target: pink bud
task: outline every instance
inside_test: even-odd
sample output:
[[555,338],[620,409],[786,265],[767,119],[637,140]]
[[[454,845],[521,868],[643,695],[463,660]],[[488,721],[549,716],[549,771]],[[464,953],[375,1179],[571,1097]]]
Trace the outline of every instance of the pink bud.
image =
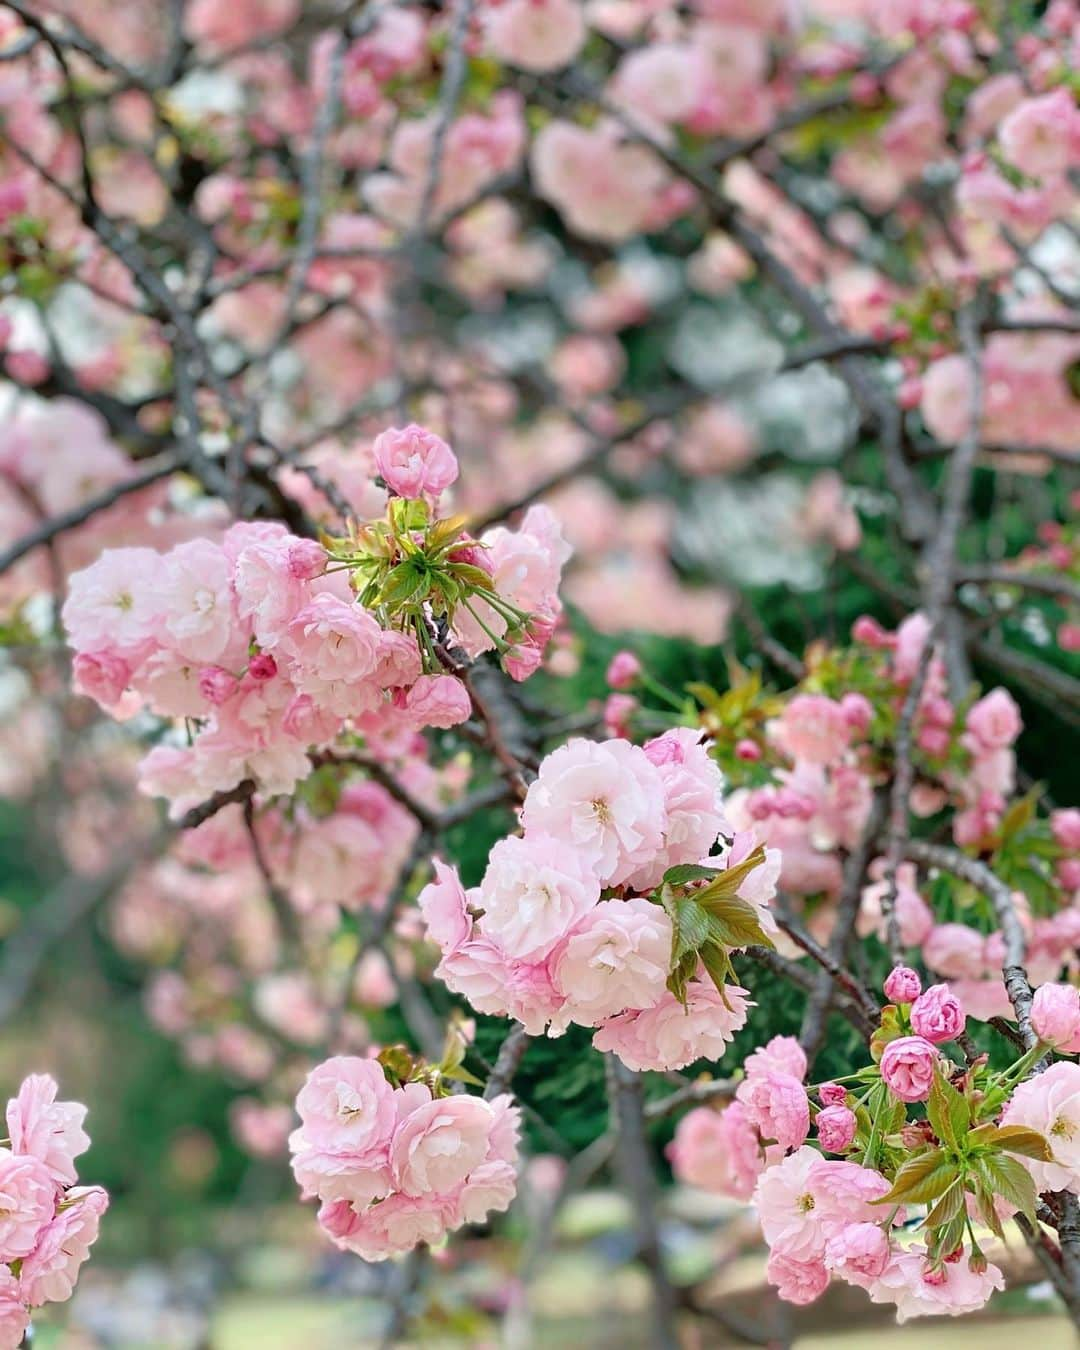
[[954,1039],[963,1032],[966,1022],[966,1016],[960,1003],[952,994],[947,984],[938,984],[930,987],[917,998],[911,1008],[910,1018],[913,1030],[934,1045]]
[[876,649],[887,649],[895,646],[895,638],[884,629],[876,619],[868,615],[862,615],[855,620],[852,627],[852,636],[854,640]]
[[46,381],[51,368],[45,357],[31,350],[25,349],[18,351],[8,351],[5,364],[7,371],[15,382],[29,386],[34,386]]
[[287,564],[290,575],[299,580],[311,580],[319,576],[324,572],[327,562],[327,555],[324,548],[314,540],[306,539],[297,539],[288,545],[287,554]]
[[377,469],[390,490],[405,498],[414,499],[424,496],[437,496],[458,478],[458,461],[448,444],[435,434],[415,424],[403,428],[392,428],[380,434],[374,442],[373,451]]
[[630,719],[639,707],[638,700],[631,695],[616,693],[612,693],[606,701],[604,711],[604,725],[610,736],[617,738],[629,738]]
[[1041,1040],[1056,1046],[1063,1046],[1080,1036],[1080,992],[1074,986],[1058,983],[1049,983],[1040,986],[1035,992],[1031,1012],[1032,1027]]
[[909,967],[896,966],[887,977],[883,987],[887,998],[894,1003],[912,1003],[918,998],[922,991],[921,981],[917,973]]
[[621,650],[614,655],[607,669],[606,680],[610,687],[617,690],[622,690],[628,688],[635,683],[641,673],[642,666],[635,654],[627,650]]
[[839,702],[846,724],[855,731],[864,732],[870,727],[873,715],[872,705],[866,697],[858,693],[851,692],[844,695]]
[[220,667],[206,666],[199,671],[198,686],[200,694],[206,701],[214,706],[222,706],[236,691],[239,682],[234,675]]
[[755,762],[762,757],[762,750],[755,741],[743,737],[735,744],[734,751],[737,758],[746,762]]
[[262,652],[252,657],[249,662],[248,673],[253,680],[263,682],[273,679],[277,673],[277,664],[274,658],[270,653]]
[[842,1153],[850,1146],[855,1136],[857,1125],[856,1115],[845,1105],[832,1105],[821,1111],[816,1118],[816,1126],[819,1140],[824,1151],[835,1153]]
[[843,1086],[833,1082],[826,1082],[821,1084],[818,1093],[819,1099],[823,1107],[840,1106],[845,1105],[847,1094]]
[[880,1063],[882,1079],[895,1097],[904,1102],[924,1101],[929,1095],[933,1082],[938,1053],[932,1044],[922,1037],[917,1035],[895,1039],[886,1045]]

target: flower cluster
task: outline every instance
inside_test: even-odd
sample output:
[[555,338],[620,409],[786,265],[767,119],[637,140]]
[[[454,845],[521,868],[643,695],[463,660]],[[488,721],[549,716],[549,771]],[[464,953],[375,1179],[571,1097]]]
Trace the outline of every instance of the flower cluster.
[[1039,1062],[1050,1048],[1065,1054],[1080,1050],[1080,996],[1074,986],[1044,985],[1036,992],[1031,1023],[1038,1039],[1008,1070],[990,1071],[985,1055],[962,1063],[947,1054],[967,1030],[967,1013],[946,983],[925,988],[914,969],[896,966],[884,984],[888,1003],[870,1045],[874,1063],[843,1081],[803,1086],[808,1062],[797,1041],[779,1036],[749,1056],[733,1102],[721,1109],[697,1108],[681,1121],[670,1152],[675,1171],[684,1181],[755,1203],[769,1254],[769,1279],[788,1302],[809,1303],[821,1295],[833,1277],[866,1290],[874,1303],[895,1303],[899,1318],[973,1312],[1004,1284],[1002,1272],[985,1258],[975,1232],[978,1223],[1001,1238],[1003,1222],[1018,1212],[1033,1220],[1038,1191],[1080,1190],[1080,1065],[1063,1060],[1038,1073]]
[[379,1060],[340,1056],[326,1061],[311,1071],[295,1102],[302,1123],[289,1139],[293,1170],[305,1198],[319,1198],[318,1222],[338,1247],[373,1261],[404,1253],[420,1243],[434,1244],[462,1224],[482,1222],[490,1212],[507,1209],[515,1193],[519,1113],[507,1094],[490,1101],[464,1094],[447,1095],[445,1081],[437,1072],[418,1068],[404,1052],[388,1051]]
[[87,1107],[77,1103],[56,1101],[57,1083],[48,1075],[30,1075],[7,1105],[8,1146],[0,1149],[0,1349],[16,1350],[28,1326],[32,1309],[70,1298],[81,1267],[98,1235],[99,1222],[109,1203],[103,1188],[78,1186],[75,1159],[89,1147],[90,1140],[82,1127]]
[[692,729],[676,728],[638,747],[620,738],[601,743],[576,739],[547,757],[527,794],[522,812],[523,834],[496,843],[479,887],[466,892],[455,869],[437,863],[437,877],[418,897],[430,936],[443,953],[436,975],[480,1012],[517,1017],[531,1034],[560,1035],[570,1023],[596,1029],[596,1048],[616,1052],[631,1068],[678,1068],[702,1057],[717,1058],[746,1018],[748,992],[725,980],[731,972],[728,950],[769,939],[764,931],[780,859],[767,857],[745,834],[727,840],[722,858],[709,856],[720,835],[730,833],[723,812],[721,774]]
[[471,656],[497,646],[510,674],[523,679],[537,669],[561,609],[556,588],[568,552],[552,515],[542,506],[530,510],[520,531],[497,529],[478,541],[462,533],[462,520],[432,514],[439,495],[456,478],[457,462],[445,442],[415,426],[382,433],[374,448],[375,462],[394,495],[384,520],[357,525],[348,538],[319,542],[294,536],[280,523],[236,523],[220,539],[194,538],[162,554],[147,548],[110,549],[73,578],[62,615],[74,650],[75,687],[121,718],[145,707],[158,715],[198,724],[192,745],[158,745],[142,763],[145,790],[171,799],[177,809],[249,779],[267,793],[287,793],[311,771],[311,750],[329,746],[347,728],[379,741],[424,727],[450,727],[469,718],[469,692],[438,654],[436,624],[443,622]]

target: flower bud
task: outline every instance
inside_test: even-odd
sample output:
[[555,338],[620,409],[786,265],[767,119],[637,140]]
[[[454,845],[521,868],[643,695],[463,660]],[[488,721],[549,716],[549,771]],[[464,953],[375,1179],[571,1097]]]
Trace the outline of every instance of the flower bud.
[[910,1103],[927,1100],[933,1083],[938,1054],[932,1043],[917,1035],[895,1039],[887,1044],[881,1057],[880,1068],[882,1078],[893,1095],[901,1101]]
[[886,997],[893,1003],[912,1003],[918,998],[922,991],[921,981],[917,973],[908,967],[896,966],[886,979],[883,986]]
[[373,451],[377,469],[389,489],[404,498],[415,499],[424,496],[436,496],[450,486],[458,477],[458,462],[451,448],[437,435],[414,423],[404,428],[392,428],[380,434],[374,442]]
[[262,652],[252,657],[249,662],[248,673],[253,680],[260,682],[264,682],[274,678],[277,673],[277,664],[275,659],[270,653]]
[[220,667],[208,666],[200,670],[198,678],[198,686],[200,694],[206,701],[214,706],[220,706],[229,700],[236,691],[239,682],[234,675]]
[[845,1105],[847,1094],[842,1085],[832,1082],[821,1083],[818,1093],[819,1099],[823,1107],[840,1106]]
[[938,984],[930,987],[916,999],[911,1008],[910,1018],[913,1030],[932,1044],[937,1044],[952,1040],[963,1032],[967,1019],[960,1003],[952,994],[947,984]]
[[1039,1038],[1051,1045],[1062,1046],[1080,1036],[1080,992],[1075,987],[1061,983],[1042,984],[1035,992],[1031,1010],[1031,1024]]
[[621,650],[614,655],[607,669],[606,678],[608,684],[612,689],[624,690],[633,685],[641,674],[642,666],[635,654],[627,650]]
[[818,1113],[816,1120],[818,1138],[824,1150],[831,1153],[842,1153],[848,1149],[855,1137],[857,1122],[855,1114],[845,1105],[832,1105]]

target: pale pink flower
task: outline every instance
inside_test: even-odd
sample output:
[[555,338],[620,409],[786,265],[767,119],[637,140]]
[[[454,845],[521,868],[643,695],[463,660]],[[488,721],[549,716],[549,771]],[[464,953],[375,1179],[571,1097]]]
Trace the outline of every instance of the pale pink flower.
[[526,831],[540,832],[559,840],[579,854],[601,882],[617,885],[649,862],[660,847],[666,823],[663,779],[642,749],[617,739],[602,744],[575,738],[545,758],[536,781],[528,789],[522,816]]
[[24,1080],[16,1097],[8,1101],[6,1113],[6,1121],[12,1149],[15,1153],[31,1155],[43,1163],[58,1186],[71,1186],[77,1181],[74,1159],[86,1151],[91,1141],[82,1126],[88,1109],[80,1103],[56,1101],[57,1085],[52,1076],[33,1074]]
[[6,1148],[0,1148],[0,1261],[7,1262],[27,1256],[37,1243],[44,1226],[54,1217],[57,1185],[45,1164],[34,1156],[17,1154]]
[[298,1095],[296,1104],[302,1127],[292,1137],[302,1136],[302,1143],[316,1148],[357,1156],[377,1153],[388,1145],[395,1125],[396,1109],[394,1094],[378,1062],[354,1057],[334,1057],[311,1070]]
[[252,40],[282,30],[294,22],[301,10],[301,0],[240,0],[224,5],[218,0],[191,0],[184,13],[185,32],[193,42],[212,52],[229,51],[242,46]]
[[14,1350],[22,1344],[24,1334],[29,1323],[29,1312],[18,1280],[7,1266],[0,1266],[0,1346],[7,1350]]
[[401,1194],[392,1194],[369,1208],[359,1210],[346,1200],[324,1203],[318,1213],[319,1224],[340,1249],[350,1251],[368,1261],[379,1261],[406,1253],[421,1243],[436,1244],[444,1236],[450,1216],[449,1211],[452,1201],[447,1200],[433,1207],[430,1197],[417,1198]]
[[468,911],[468,900],[456,869],[436,858],[432,861],[436,879],[424,887],[417,898],[417,903],[426,924],[428,937],[446,953],[452,952],[462,945],[470,935],[472,926]]
[[207,540],[192,540],[177,546],[165,555],[158,596],[163,611],[165,628],[177,650],[188,659],[202,664],[217,662],[226,650],[233,635],[235,622],[232,601],[232,568],[223,549]]
[[448,728],[468,720],[472,713],[472,701],[468,690],[461,680],[451,675],[420,675],[405,695],[404,710],[412,723],[419,728],[427,727]]
[[991,691],[975,703],[968,712],[966,720],[966,730],[983,750],[993,751],[1007,748],[1014,743],[1023,726],[1021,715],[1014,699],[1005,689],[998,688]]
[[828,1165],[815,1148],[804,1145],[776,1165],[767,1168],[758,1180],[753,1197],[764,1237],[771,1250],[779,1249],[790,1259],[804,1261],[819,1260],[825,1247],[827,1222],[834,1217],[834,1206],[828,1186],[828,1174],[822,1170]]
[[593,1043],[598,1050],[614,1052],[630,1068],[638,1072],[679,1070],[699,1059],[717,1060],[722,1057],[735,1032],[745,1025],[750,1002],[748,992],[734,985],[726,986],[723,997],[711,982],[695,981],[688,986],[686,1008],[668,991],[653,1008],[623,1013],[603,1023],[594,1036]]
[[752,1051],[745,1061],[744,1068],[748,1076],[773,1071],[790,1075],[800,1081],[804,1080],[808,1067],[806,1055],[799,1043],[794,1037],[777,1035],[773,1037],[764,1045]]
[[317,694],[324,686],[336,684],[348,685],[362,680],[374,671],[379,657],[381,630],[373,616],[358,605],[346,603],[328,592],[316,594],[295,616],[288,627],[286,643],[294,664],[294,679],[301,690]]
[[937,984],[927,988],[913,1003],[910,1012],[911,1025],[915,1033],[933,1044],[938,1044],[952,1040],[963,1033],[966,1017],[962,1006],[947,984]]
[[546,835],[532,833],[522,837],[513,836],[499,841],[492,849],[480,889],[479,906],[484,911],[483,930],[508,956],[527,961],[542,960],[600,900],[600,885],[577,856],[558,841]]
[[1031,1010],[1031,1025],[1040,1039],[1062,1049],[1080,1037],[1080,990],[1071,985],[1055,983],[1042,984],[1035,992]]
[[70,1189],[64,1196],[61,1209],[43,1231],[33,1251],[24,1260],[19,1274],[22,1293],[30,1307],[37,1307],[47,1302],[61,1302],[71,1298],[81,1265],[88,1259],[91,1246],[98,1237],[101,1217],[109,1206],[108,1194],[100,1187]]
[[105,549],[94,564],[70,577],[68,596],[60,613],[71,644],[78,651],[101,652],[111,650],[126,653],[137,650],[155,637],[163,615],[161,596],[162,558],[155,550],[142,548]]
[[95,700],[108,711],[118,703],[129,683],[132,672],[130,663],[114,652],[106,650],[98,652],[77,652],[72,663],[72,681],[74,690]]
[[809,1102],[801,1080],[787,1073],[767,1068],[749,1074],[737,1090],[737,1099],[742,1102],[764,1140],[776,1142],[786,1149],[798,1147],[806,1139],[810,1125]]
[[904,1102],[925,1101],[929,1094],[933,1083],[938,1053],[930,1042],[920,1036],[907,1036],[890,1041],[885,1047],[880,1063],[881,1077],[895,1097]]
[[770,1250],[766,1271],[766,1278],[777,1290],[779,1297],[792,1304],[805,1305],[814,1301],[822,1295],[829,1284],[830,1276],[825,1264],[819,1259],[806,1261],[794,1259],[783,1250]]
[[748,1201],[766,1163],[757,1132],[744,1105],[736,1100],[719,1112],[707,1107],[700,1107],[688,1113],[680,1122],[668,1151],[674,1173],[681,1181],[743,1201]]
[[552,957],[553,983],[568,1002],[558,1020],[562,1028],[570,1021],[591,1027],[626,1010],[650,1008],[664,996],[671,951],[672,932],[670,920],[661,907],[641,898],[605,901],[593,907],[572,934]]
[[457,479],[459,471],[457,459],[450,447],[437,435],[414,423],[402,428],[391,428],[381,433],[373,443],[373,455],[377,470],[392,491],[403,498],[437,497]]
[[1072,93],[1063,85],[1049,93],[1023,101],[1007,115],[998,130],[998,140],[1007,159],[1025,174],[1038,178],[1046,176],[1063,174],[1080,162],[1080,110]]
[[880,1225],[870,1222],[843,1224],[826,1241],[824,1258],[827,1269],[848,1283],[866,1289],[883,1273],[890,1259],[891,1250],[888,1238]]
[[486,1158],[492,1121],[492,1107],[481,1098],[459,1095],[429,1102],[405,1116],[394,1132],[390,1153],[395,1186],[407,1196],[446,1195],[462,1182],[470,1172]]
[[964,924],[950,923],[935,926],[925,941],[923,953],[926,964],[936,972],[950,978],[979,978],[985,973],[984,940],[981,934]]
[[587,35],[581,0],[507,0],[489,8],[486,14],[486,31],[492,51],[497,58],[519,68],[535,72],[551,71],[569,64],[579,52]]
[[972,1271],[967,1260],[944,1264],[932,1276],[924,1247],[918,1245],[894,1253],[883,1273],[868,1289],[873,1303],[896,1303],[898,1323],[913,1317],[940,1315],[957,1316],[976,1311],[983,1307],[993,1292],[1004,1288],[1004,1276],[997,1266],[989,1263],[982,1274]]
[[1016,1088],[1002,1115],[1002,1124],[1026,1126],[1044,1136],[1051,1150],[1052,1162],[1045,1162],[1023,1158],[1024,1164],[1032,1174],[1039,1191],[1070,1190],[1080,1195],[1080,1065],[1070,1060],[1053,1064],[1042,1073],[1023,1081]]
[[827,765],[835,762],[842,757],[850,742],[851,728],[840,704],[824,695],[810,694],[798,694],[787,704],[781,717],[770,723],[769,734],[776,744],[794,760],[809,763]]

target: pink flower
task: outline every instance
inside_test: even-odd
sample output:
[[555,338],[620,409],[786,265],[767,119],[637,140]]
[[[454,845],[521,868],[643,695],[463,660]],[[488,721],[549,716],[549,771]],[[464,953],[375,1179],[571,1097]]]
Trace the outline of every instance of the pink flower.
[[472,701],[467,688],[461,680],[451,675],[420,675],[405,696],[404,711],[417,728],[427,727],[448,728],[468,720],[472,712]]
[[911,1008],[910,1019],[914,1032],[935,1045],[954,1039],[963,1033],[966,1021],[965,1013],[960,1003],[952,994],[947,984],[932,985],[917,998]]
[[17,1154],[0,1147],[0,1261],[7,1262],[27,1256],[34,1248],[44,1227],[54,1216],[57,1186],[45,1164],[34,1156]]
[[845,1106],[847,1098],[847,1091],[842,1085],[832,1082],[821,1083],[818,1092],[818,1096],[822,1107]]
[[842,1225],[826,1242],[824,1259],[827,1269],[848,1283],[866,1289],[881,1275],[889,1262],[891,1251],[889,1240],[880,1225],[869,1221]]
[[94,699],[106,710],[118,703],[128,685],[132,672],[130,664],[120,656],[107,650],[96,653],[90,652],[79,652],[75,655],[72,666],[73,686],[76,691]]
[[912,1003],[921,993],[921,981],[917,973],[908,967],[896,966],[886,979],[883,987],[886,998],[895,1003]]
[[873,1303],[896,1303],[898,1323],[913,1317],[938,1315],[959,1316],[981,1309],[994,1291],[1004,1288],[1004,1278],[1001,1269],[990,1263],[982,1273],[972,1271],[967,1260],[944,1264],[937,1272],[931,1272],[924,1247],[917,1245],[893,1254],[882,1275],[869,1287],[870,1298]]
[[749,1200],[765,1162],[757,1132],[744,1105],[736,1100],[719,1112],[707,1107],[700,1107],[688,1113],[680,1122],[668,1151],[675,1175],[683,1182],[743,1201]]
[[446,953],[453,951],[462,945],[470,935],[472,926],[468,911],[468,901],[456,869],[434,858],[435,880],[426,885],[417,898],[417,903],[427,926],[427,935]]
[[855,1114],[846,1105],[831,1105],[819,1112],[815,1121],[819,1140],[824,1151],[835,1153],[843,1153],[849,1148],[855,1136],[857,1125]]
[[780,1298],[797,1305],[806,1305],[820,1297],[828,1286],[830,1278],[829,1272],[821,1260],[802,1261],[791,1258],[782,1250],[772,1250],[769,1255],[766,1272],[767,1281],[776,1288]]
[[29,1311],[26,1305],[19,1281],[6,1266],[0,1266],[0,1346],[7,1347],[13,1350],[22,1344],[24,1334],[29,1323]]
[[208,666],[200,670],[198,680],[199,691],[202,697],[213,706],[220,706],[229,700],[238,689],[240,683],[235,676],[220,667]]
[[483,931],[511,957],[533,962],[544,958],[600,900],[600,885],[576,856],[554,839],[537,833],[520,837],[511,836],[494,845],[480,889],[479,904],[484,911]]
[[34,1074],[24,1080],[16,1097],[7,1103],[6,1121],[12,1149],[15,1153],[31,1155],[44,1164],[58,1186],[72,1186],[76,1180],[74,1159],[86,1151],[91,1141],[82,1127],[88,1109],[78,1102],[56,1102],[57,1084],[51,1076]]
[[639,700],[631,695],[616,692],[610,694],[604,704],[603,720],[605,729],[612,738],[626,738],[630,733],[631,719],[640,706]]
[[318,1222],[337,1247],[354,1253],[368,1261],[379,1261],[408,1252],[421,1243],[435,1244],[441,1240],[447,1230],[451,1200],[433,1206],[429,1197],[416,1198],[395,1192],[369,1208],[358,1208],[344,1199],[323,1203],[318,1214]]
[[373,452],[376,467],[388,487],[399,496],[410,499],[437,496],[457,479],[459,470],[457,459],[450,447],[437,435],[415,424],[401,428],[392,428],[380,434],[374,441]]
[[446,1195],[462,1182],[470,1172],[486,1158],[492,1122],[492,1107],[481,1098],[459,1095],[429,1102],[408,1114],[395,1130],[390,1153],[395,1186],[407,1196]]
[[636,897],[627,901],[609,900],[595,905],[552,958],[553,984],[568,1002],[559,1017],[560,1029],[570,1021],[591,1027],[628,1009],[641,1009],[653,1007],[664,995],[671,950],[671,922],[661,907]]
[[1080,1195],[1080,1065],[1068,1060],[1053,1064],[1044,1072],[1024,1081],[1017,1086],[1002,1115],[1002,1124],[1026,1126],[1043,1135],[1050,1147],[1052,1162],[1022,1159],[1040,1191],[1068,1189]]
[[950,978],[979,978],[985,973],[984,942],[981,934],[966,925],[954,923],[935,926],[924,944],[924,958],[927,965],[935,971]]
[[94,564],[70,577],[68,597],[60,613],[71,644],[77,651],[100,652],[108,650],[123,653],[137,650],[157,635],[163,610],[160,594],[162,556],[148,548],[106,549]]
[[737,1099],[742,1103],[765,1141],[774,1141],[786,1149],[798,1147],[806,1139],[810,1125],[809,1104],[805,1088],[799,1078],[769,1068],[749,1074],[737,1091]]
[[327,685],[356,683],[372,674],[378,662],[382,630],[372,615],[357,605],[344,602],[327,591],[314,596],[294,617],[288,628],[286,643],[294,664],[293,676],[300,690],[317,694]]
[[1064,174],[1080,160],[1080,111],[1072,94],[1066,87],[1062,86],[1043,96],[1024,100],[1007,115],[998,131],[999,142],[1007,160],[1024,173],[1034,177]]
[[519,68],[535,72],[551,71],[569,64],[578,53],[588,34],[581,4],[576,0],[507,0],[490,8],[486,17],[486,30],[492,50],[497,58]]
[[61,1210],[44,1229],[33,1251],[24,1259],[20,1274],[21,1292],[30,1306],[36,1307],[48,1302],[62,1302],[70,1298],[81,1266],[89,1257],[90,1248],[98,1236],[101,1218],[110,1204],[107,1193],[99,1187],[73,1189],[66,1192]]
[[1060,1048],[1065,1048],[1068,1044],[1080,1038],[1080,991],[1074,986],[1056,983],[1042,984],[1035,992],[1031,1012],[1032,1027],[1041,1040]]
[[639,868],[649,863],[661,845],[666,821],[663,780],[642,749],[617,739],[602,744],[576,738],[546,757],[526,797],[522,817],[526,832],[542,832],[576,851],[601,882],[617,886]]
[[801,1082],[805,1077],[808,1066],[805,1053],[795,1038],[788,1036],[774,1036],[765,1045],[754,1050],[747,1058],[744,1066],[748,1076],[771,1070],[791,1075]]
[[748,991],[732,985],[725,986],[724,998],[711,982],[694,981],[688,986],[686,1008],[668,991],[653,1008],[625,1013],[608,1020],[596,1032],[592,1042],[598,1050],[614,1052],[630,1068],[636,1071],[669,1071],[683,1068],[699,1059],[717,1060],[722,1057],[735,1032],[745,1025],[749,1003]]
[[827,765],[835,762],[842,756],[850,741],[851,727],[840,704],[823,695],[809,694],[798,694],[787,704],[781,717],[770,724],[769,731],[773,740],[792,759],[806,763]]
[[607,668],[606,679],[609,686],[614,689],[623,690],[632,686],[641,674],[642,668],[640,661],[633,653],[627,650],[621,650],[614,655]]
[[1005,689],[997,688],[985,695],[972,706],[967,715],[966,730],[984,750],[1006,749],[1014,743],[1023,726],[1019,710],[1012,696]]
[[[395,1126],[396,1108],[394,1093],[377,1061],[353,1057],[335,1057],[324,1062],[311,1071],[297,1097],[296,1107],[301,1119],[301,1129],[294,1134],[293,1141],[301,1134],[303,1143],[318,1149],[357,1156],[376,1154],[388,1145]],[[296,1143],[289,1141],[295,1152]]]
[[938,1053],[932,1044],[921,1036],[907,1036],[890,1041],[886,1046],[880,1062],[882,1078],[895,1097],[904,1102],[924,1101],[928,1096],[933,1083]]
[[1051,829],[1055,840],[1064,848],[1072,850],[1080,850],[1080,808],[1068,808],[1052,812],[1050,818]]

